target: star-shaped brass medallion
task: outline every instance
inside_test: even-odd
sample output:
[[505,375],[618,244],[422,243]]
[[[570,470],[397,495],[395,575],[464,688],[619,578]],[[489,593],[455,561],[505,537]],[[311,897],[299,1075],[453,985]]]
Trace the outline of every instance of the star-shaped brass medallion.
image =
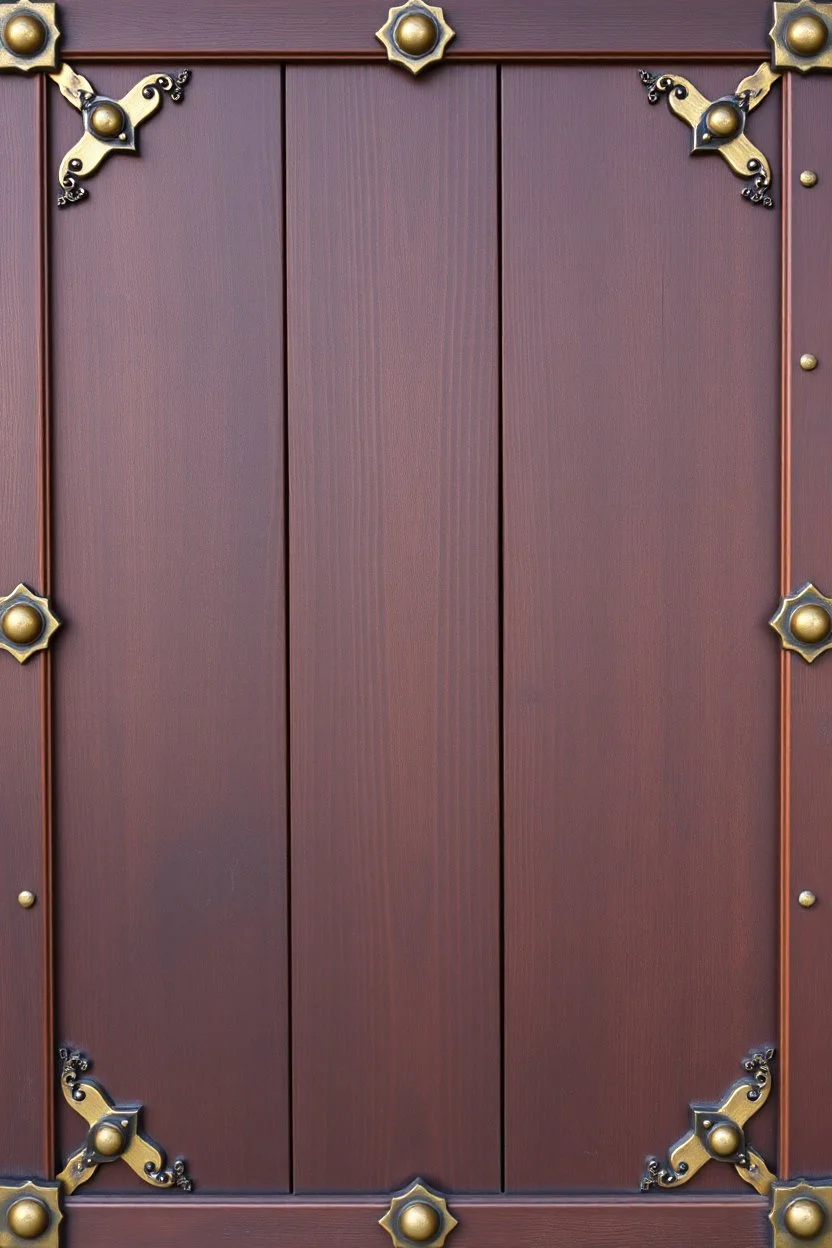
[[60,33],[56,23],[56,3],[33,3],[28,0],[18,0],[11,3],[0,3],[0,70],[15,70],[26,73],[35,70],[52,70],[56,64],[56,48]]
[[442,8],[429,5],[421,0],[408,0],[404,4],[390,8],[387,21],[375,35],[386,48],[389,61],[405,66],[414,74],[418,74],[430,65],[442,59],[447,46],[456,34],[445,19]]
[[426,1248],[442,1248],[448,1235],[459,1224],[449,1211],[446,1199],[417,1179],[409,1188],[393,1196],[389,1209],[379,1223],[389,1234],[396,1248],[411,1248],[415,1245],[422,1245]]
[[53,634],[60,626],[60,622],[52,611],[47,598],[37,596],[21,582],[10,595],[0,598],[0,649],[9,651],[21,664],[38,651],[46,649]]
[[771,627],[780,635],[784,649],[796,651],[809,664],[832,647],[832,600],[821,594],[811,582],[807,582],[796,592],[783,598],[775,614],[770,621]]

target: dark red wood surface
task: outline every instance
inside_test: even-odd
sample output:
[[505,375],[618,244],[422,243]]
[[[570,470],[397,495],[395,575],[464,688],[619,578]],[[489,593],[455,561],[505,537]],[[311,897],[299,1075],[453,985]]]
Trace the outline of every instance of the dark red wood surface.
[[[563,54],[658,54],[768,57],[771,5],[754,0],[698,0],[643,0],[639,5],[624,5],[606,0],[583,0],[581,4],[558,0],[449,0],[443,11],[457,34],[448,56],[491,56]],[[147,0],[141,7],[122,0],[104,6],[97,0],[76,0],[61,13],[67,59],[84,54],[118,55],[168,52],[241,53],[292,56],[343,55],[357,57],[380,57],[385,55],[374,35],[387,19],[391,0],[319,0],[313,5],[290,0],[244,0],[232,5],[215,0],[183,0],[173,7],[164,0]]]
[[[741,1198],[688,1200],[668,1198],[617,1201],[566,1200],[558,1202],[459,1200],[451,1204],[459,1223],[450,1240],[456,1248],[548,1248],[666,1248],[700,1248],[704,1242],[715,1248],[763,1248],[771,1242],[766,1202],[752,1194]],[[168,1201],[76,1200],[71,1202],[63,1230],[67,1248],[109,1248],[115,1241],[123,1248],[199,1248],[206,1243],[234,1248],[243,1243],[249,1248],[271,1248],[276,1243],[316,1248],[325,1243],[336,1243],[346,1248],[363,1248],[370,1243],[385,1243],[377,1223],[388,1206],[383,1200],[325,1203],[311,1200],[286,1203],[252,1199],[246,1202],[210,1201],[175,1197]]]
[[[275,68],[202,68],[180,109],[170,107],[142,132],[142,160],[111,159],[91,188],[90,200],[53,219],[54,353],[55,583],[67,621],[56,677],[56,762],[59,1033],[94,1056],[96,1075],[115,1096],[145,1102],[147,1129],[170,1150],[185,1153],[202,1190],[284,1190],[289,1186],[285,745],[281,75]],[[80,118],[54,93],[53,162],[80,134]],[[120,94],[137,80],[136,68],[97,66],[91,76],[98,89]],[[64,1151],[83,1137],[82,1120],[68,1113],[62,1137]],[[132,1189],[137,1180],[121,1165],[95,1181]]]
[[447,1190],[489,1191],[500,1184],[498,496],[496,69],[463,67],[418,83],[380,67],[289,68],[287,72],[287,214],[294,1125],[296,1191],[387,1190],[420,1174]]
[[[767,623],[778,578],[779,364],[779,218],[742,202],[739,183],[719,158],[688,158],[690,135],[664,108],[649,109],[632,68],[506,68],[503,80],[506,1007],[506,1182],[509,1190],[632,1189],[643,1154],[666,1147],[686,1130],[688,1102],[715,1098],[736,1078],[746,1048],[776,1038],[777,950],[776,946],[778,657]],[[753,139],[774,157],[779,152],[777,97],[753,117]],[[739,80],[742,67],[690,68],[691,79],[712,98]],[[710,1166],[696,1187],[736,1188],[739,1180],[728,1168]],[[773,1112],[752,1131],[755,1144],[773,1163]]]
[[[787,1004],[789,1101],[787,1174],[828,1174],[832,1168],[832,1124],[818,1107],[828,1103],[832,1087],[826,1056],[832,1020],[828,988],[832,940],[832,856],[829,849],[829,811],[832,798],[832,658],[827,655],[809,666],[797,655],[787,658],[790,685],[790,881],[788,906],[790,995]],[[832,594],[832,548],[829,537],[832,520],[832,429],[828,420],[832,398],[832,351],[829,238],[830,206],[832,202],[832,136],[829,131],[832,85],[820,76],[791,82],[791,138],[790,221],[791,283],[786,295],[790,334],[787,343],[787,392],[791,422],[791,502],[786,539],[789,547],[788,590],[795,590],[810,579],[825,594]],[[803,888],[816,892],[820,902],[810,910],[799,908],[796,897]],[[821,364],[813,373],[800,370],[798,360],[805,351],[818,355]],[[799,175],[804,168],[816,171],[820,180],[810,191],[800,186]]]
[[[44,1067],[44,1033],[47,1020],[49,987],[45,973],[49,905],[46,887],[42,810],[44,747],[42,700],[44,659],[40,655],[21,667],[11,655],[0,652],[0,703],[2,707],[0,809],[0,875],[3,885],[0,925],[2,1017],[0,1021],[0,1063],[6,1073],[0,1093],[0,1174],[44,1173],[48,1154],[48,1108],[51,1098],[51,1070]],[[4,136],[4,173],[0,189],[0,253],[3,257],[3,275],[0,281],[0,339],[2,343],[3,377],[0,423],[0,595],[8,596],[21,580],[37,593],[42,594],[40,342],[40,174],[37,84],[6,75],[0,95],[0,127]],[[25,912],[15,900],[22,888],[36,892],[40,904]]]

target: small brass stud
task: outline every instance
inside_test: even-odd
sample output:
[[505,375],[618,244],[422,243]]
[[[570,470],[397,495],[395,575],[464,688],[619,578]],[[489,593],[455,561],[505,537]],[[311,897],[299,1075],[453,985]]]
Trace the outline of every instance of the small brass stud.
[[98,1154],[107,1157],[117,1157],[124,1151],[126,1140],[124,1133],[119,1127],[111,1123],[105,1122],[94,1131],[92,1141],[93,1146]]
[[800,173],[799,180],[801,185],[806,188],[812,188],[818,183],[818,174],[811,170],[805,170]]
[[8,1227],[15,1236],[22,1239],[34,1239],[40,1237],[47,1229],[50,1223],[50,1214],[47,1205],[42,1201],[33,1197],[23,1197],[13,1202],[6,1214]]
[[706,123],[709,131],[720,137],[726,137],[736,133],[740,128],[742,120],[738,109],[732,105],[724,103],[719,103],[712,106],[706,114]]
[[25,909],[31,909],[36,903],[36,894],[30,890],[22,890],[18,895],[17,899],[20,906]]
[[806,908],[811,908],[816,904],[817,898],[815,894],[810,890],[802,890],[798,896],[798,902],[801,907]]
[[722,1123],[712,1129],[708,1136],[708,1145],[717,1156],[724,1157],[734,1156],[740,1146],[742,1137],[737,1127],[727,1123]]
[[793,635],[800,641],[810,645],[819,643],[829,636],[832,631],[832,617],[825,607],[815,604],[807,604],[796,609],[792,614],[789,620],[789,627]]
[[37,15],[26,13],[18,13],[10,18],[3,27],[2,38],[7,48],[16,55],[24,58],[36,56],[43,48],[48,36],[47,28]]
[[813,354],[809,353],[805,353],[800,356],[799,364],[804,371],[812,371],[818,367],[818,358]]
[[95,134],[103,138],[111,138],[121,133],[124,123],[124,116],[121,109],[113,103],[105,103],[95,106],[90,116],[90,127]]
[[399,1214],[398,1223],[398,1229],[405,1238],[417,1243],[423,1243],[435,1238],[440,1226],[440,1214],[433,1206],[421,1201],[415,1201],[406,1205]]
[[809,57],[818,54],[825,46],[828,39],[828,32],[826,24],[818,15],[806,12],[794,17],[788,24],[785,30],[785,41],[792,52],[799,56]]
[[394,30],[394,40],[401,51],[410,56],[422,56],[430,52],[435,45],[439,34],[437,26],[433,19],[423,12],[416,12],[408,14],[399,20]]
[[9,641],[19,645],[26,645],[36,640],[43,630],[44,624],[43,618],[37,608],[28,603],[16,603],[6,610],[0,619],[0,627]]
[[787,1204],[783,1214],[783,1221],[788,1232],[796,1238],[809,1240],[817,1237],[823,1229],[826,1221],[826,1212],[824,1207],[819,1201],[806,1197],[800,1197]]

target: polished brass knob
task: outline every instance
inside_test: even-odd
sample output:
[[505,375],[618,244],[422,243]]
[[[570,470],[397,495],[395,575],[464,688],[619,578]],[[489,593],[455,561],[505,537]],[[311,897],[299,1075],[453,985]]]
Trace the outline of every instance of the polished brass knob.
[[14,1201],[8,1209],[6,1216],[8,1227],[16,1237],[23,1239],[35,1239],[44,1234],[50,1223],[50,1213],[46,1204],[38,1198],[27,1196]]
[[832,617],[827,609],[818,604],[814,603],[797,608],[790,617],[789,626],[796,639],[811,645],[817,644],[829,636],[832,629]]
[[787,45],[793,53],[799,56],[808,57],[816,55],[825,47],[828,37],[827,27],[822,18],[813,13],[804,12],[796,16],[786,25],[784,38]]
[[408,1204],[401,1210],[398,1220],[398,1228],[403,1236],[416,1243],[424,1243],[433,1239],[436,1235],[440,1226],[440,1215],[436,1208],[422,1201],[415,1201]]
[[805,353],[800,356],[799,364],[804,371],[812,371],[818,367],[818,360],[817,356],[811,353]]
[[741,126],[742,120],[738,107],[723,102],[713,105],[707,112],[705,122],[708,131],[719,137],[727,137],[737,132]]
[[390,61],[404,66],[415,74],[442,58],[446,47],[455,33],[445,19],[442,8],[428,4],[423,0],[406,0],[406,2],[390,9],[387,22],[376,32],[376,36],[384,46]]
[[742,1142],[742,1136],[740,1130],[732,1124],[722,1123],[712,1129],[707,1138],[708,1144],[713,1153],[720,1157],[730,1157],[736,1154]]
[[802,890],[798,896],[798,902],[801,907],[806,908],[811,908],[816,904],[817,900],[816,894],[810,890]]
[[826,1212],[824,1206],[817,1200],[807,1197],[800,1197],[787,1204],[783,1214],[783,1222],[790,1234],[799,1239],[811,1239],[817,1237],[823,1229],[826,1221]]
[[12,642],[20,645],[24,645],[35,641],[43,631],[44,621],[39,611],[29,603],[17,603],[6,610],[0,618],[0,627],[5,636]]
[[121,133],[124,129],[125,121],[123,112],[115,103],[107,102],[95,106],[90,115],[90,128],[98,136],[102,138],[111,138]]
[[394,31],[394,39],[398,47],[409,56],[423,56],[433,49],[438,37],[438,29],[433,19],[423,12],[418,12],[403,17],[396,25]]
[[96,1153],[106,1157],[119,1157],[124,1150],[127,1141],[125,1133],[113,1123],[105,1122],[98,1126],[92,1134],[92,1145]]
[[19,13],[9,18],[3,27],[2,38],[7,48],[16,55],[22,57],[34,57],[43,49],[48,37],[47,27],[38,17],[30,13]]
[[380,1225],[389,1233],[395,1248],[407,1248],[414,1244],[429,1245],[429,1248],[442,1248],[448,1235],[457,1225],[457,1221],[449,1211],[445,1197],[417,1181],[409,1189],[394,1196],[387,1212],[380,1221]]
[[813,170],[805,170],[800,173],[799,180],[801,185],[806,188],[812,188],[818,183],[818,176]]

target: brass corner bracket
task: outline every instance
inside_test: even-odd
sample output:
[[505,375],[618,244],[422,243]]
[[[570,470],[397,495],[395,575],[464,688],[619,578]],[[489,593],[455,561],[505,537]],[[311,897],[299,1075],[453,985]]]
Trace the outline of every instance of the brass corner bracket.
[[61,33],[56,23],[56,5],[38,0],[14,0],[10,3],[0,3],[0,71],[45,72],[56,83],[65,99],[80,112],[83,120],[83,135],[61,161],[59,169],[60,194],[56,203],[62,208],[78,202],[89,194],[78,182],[94,173],[105,159],[114,153],[133,153],[137,152],[136,129],[158,110],[165,94],[176,104],[182,100],[191,72],[159,73],[143,77],[121,100],[99,94],[88,80],[67,65],[58,62],[57,46]]
[[410,1187],[394,1195],[388,1210],[378,1223],[388,1232],[395,1248],[410,1248],[417,1243],[425,1248],[443,1248],[447,1237],[459,1223],[449,1211],[446,1198],[417,1178]]
[[691,1129],[670,1148],[666,1162],[652,1156],[647,1158],[640,1189],[645,1192],[653,1188],[675,1188],[687,1183],[710,1159],[733,1165],[741,1178],[765,1196],[770,1192],[776,1179],[762,1158],[747,1142],[744,1125],[765,1105],[771,1091],[771,1064],[776,1053],[773,1046],[750,1051],[741,1062],[745,1075],[733,1084],[716,1104],[690,1104]]
[[68,1159],[57,1179],[67,1195],[91,1179],[100,1165],[122,1160],[145,1182],[157,1188],[193,1191],[193,1183],[187,1172],[185,1159],[179,1156],[169,1166],[162,1150],[143,1132],[141,1120],[143,1106],[139,1104],[116,1104],[98,1082],[85,1076],[91,1065],[90,1060],[80,1052],[64,1045],[59,1051],[61,1086],[66,1103],[87,1122],[89,1128],[85,1141]]
[[737,175],[751,181],[741,194],[750,202],[770,208],[774,205],[770,192],[772,177],[769,161],[745,136],[747,115],[760,104],[784,72],[792,70],[805,73],[815,70],[832,70],[832,3],[816,3],[812,0],[775,0],[773,25],[769,33],[772,49],[771,64],[764,62],[731,93],[713,101],[707,99],[685,78],[671,73],[640,71],[641,82],[647,88],[649,103],[656,104],[662,95],[666,96],[671,111],[694,130],[692,153],[718,150]]

